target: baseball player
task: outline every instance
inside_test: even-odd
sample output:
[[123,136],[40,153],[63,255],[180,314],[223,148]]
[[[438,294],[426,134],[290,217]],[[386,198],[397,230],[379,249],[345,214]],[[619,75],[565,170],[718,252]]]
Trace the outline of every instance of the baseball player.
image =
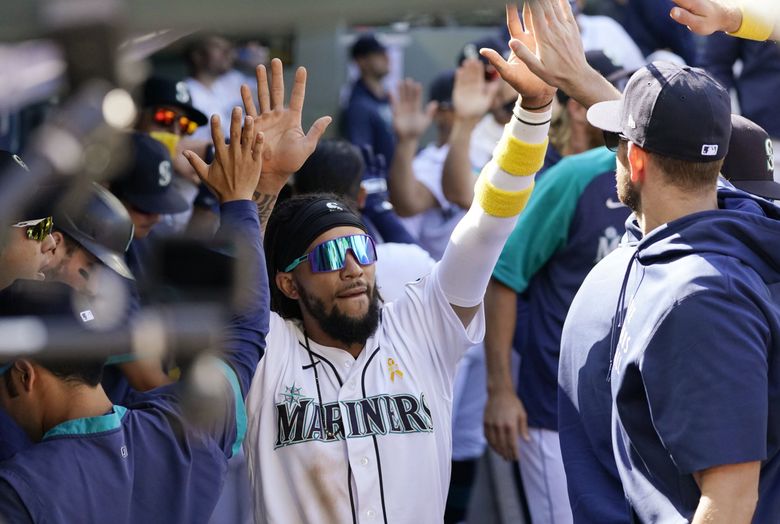
[[[507,63],[495,52],[482,50],[493,57],[503,78],[521,95],[491,162],[482,170],[473,205],[456,228],[441,260],[428,276],[408,286],[404,297],[383,307],[375,290],[375,247],[358,215],[337,199],[318,195],[297,197],[280,204],[269,221],[265,243],[273,308],[266,353],[255,372],[247,399],[247,453],[258,522],[442,522],[449,480],[452,386],[456,364],[465,351],[483,338],[484,324],[481,302],[493,266],[533,188],[533,176],[543,163],[554,90],[534,76],[514,58]],[[516,12],[510,20],[518,38],[524,38]],[[259,84],[260,99],[267,98],[267,87]]]

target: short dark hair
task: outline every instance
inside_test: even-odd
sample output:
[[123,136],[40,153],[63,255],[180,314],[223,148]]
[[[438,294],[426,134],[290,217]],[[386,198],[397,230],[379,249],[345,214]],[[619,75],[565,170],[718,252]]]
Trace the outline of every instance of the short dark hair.
[[289,299],[278,287],[275,280],[276,274],[275,262],[279,242],[284,242],[287,235],[285,225],[290,224],[294,216],[313,201],[325,198],[337,201],[346,207],[353,208],[337,195],[325,193],[314,193],[312,194],[296,195],[278,204],[274,209],[268,221],[265,232],[264,247],[271,299],[271,309],[285,319],[293,318],[302,320],[303,316],[297,300]]
[[82,384],[92,387],[96,386],[101,383],[105,361],[103,360],[86,359],[56,360],[44,359],[46,360],[36,360],[40,365],[49,371],[58,378],[66,382]]
[[698,191],[715,188],[724,160],[720,160],[708,162],[696,162],[676,159],[650,152],[647,152],[652,161],[665,175],[665,179],[672,185],[687,191]]
[[361,180],[365,166],[362,156],[357,147],[344,140],[321,140],[314,152],[297,172],[294,179],[294,187],[297,194],[332,193],[355,202],[359,193]]

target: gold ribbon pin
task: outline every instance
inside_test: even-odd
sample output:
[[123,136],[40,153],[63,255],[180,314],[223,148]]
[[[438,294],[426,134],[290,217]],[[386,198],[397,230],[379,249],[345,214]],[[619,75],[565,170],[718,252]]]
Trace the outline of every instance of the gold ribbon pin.
[[400,370],[398,366],[395,362],[393,358],[387,358],[387,366],[390,373],[390,379],[393,383],[396,375],[400,378],[402,378],[404,373]]

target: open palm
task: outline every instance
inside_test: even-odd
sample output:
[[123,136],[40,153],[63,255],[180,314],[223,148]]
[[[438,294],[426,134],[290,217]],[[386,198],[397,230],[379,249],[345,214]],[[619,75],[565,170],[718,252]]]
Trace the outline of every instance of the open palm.
[[261,183],[265,181],[280,187],[284,185],[291,174],[297,171],[314,151],[319,140],[332,120],[329,116],[319,118],[312,126],[308,133],[304,133],[301,123],[301,117],[305,95],[307,73],[303,66],[297,69],[288,107],[284,107],[284,95],[283,66],[281,60],[274,58],[271,64],[271,84],[269,89],[267,70],[262,64],[256,69],[259,104],[259,113],[256,107],[250,90],[247,85],[242,86],[241,93],[246,113],[254,118],[255,129],[264,134],[263,157],[263,176]]
[[483,117],[491,107],[500,86],[499,81],[486,82],[485,77],[484,64],[476,58],[471,58],[464,61],[456,72],[452,96],[454,108],[458,117],[478,119]]

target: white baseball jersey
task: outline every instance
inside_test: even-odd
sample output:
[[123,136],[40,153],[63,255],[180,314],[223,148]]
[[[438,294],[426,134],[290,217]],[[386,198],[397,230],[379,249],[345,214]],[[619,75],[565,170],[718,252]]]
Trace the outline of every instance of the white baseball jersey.
[[341,349],[322,346],[309,339],[309,349],[299,324],[272,315],[266,352],[257,369],[247,399],[248,426],[245,442],[257,522],[284,523],[413,523],[442,522],[450,476],[452,384],[456,366],[464,352],[484,337],[484,314],[481,310],[466,330],[445,298],[438,282],[438,265],[428,277],[407,286],[407,295],[383,308],[380,325],[357,359]]

